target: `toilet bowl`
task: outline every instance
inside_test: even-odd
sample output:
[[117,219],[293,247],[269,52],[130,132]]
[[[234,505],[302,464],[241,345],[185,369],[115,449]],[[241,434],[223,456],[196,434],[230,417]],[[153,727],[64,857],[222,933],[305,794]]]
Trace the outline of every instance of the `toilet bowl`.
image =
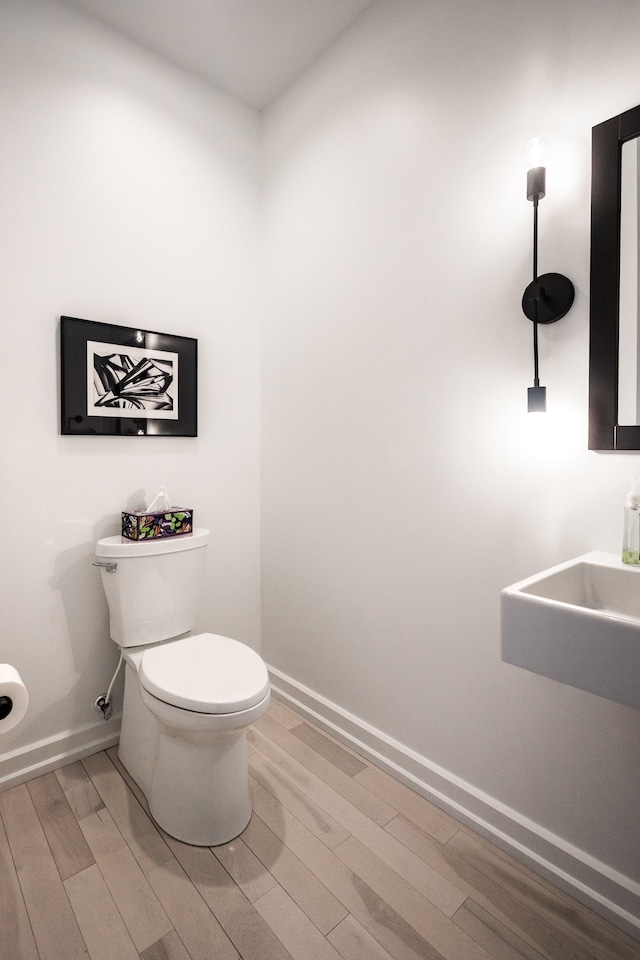
[[[270,697],[268,674],[264,663],[254,651],[232,639],[206,633],[154,645],[129,660],[135,670],[125,673],[127,692],[119,753],[121,760],[143,789],[155,821],[173,837],[194,845],[218,845],[236,837],[245,829],[251,815],[245,730],[266,711]],[[140,700],[131,714],[132,701]]]
[[246,729],[266,711],[271,693],[266,665],[255,651],[237,640],[211,633],[171,633],[196,619],[194,598],[199,594],[208,530],[195,530],[193,535],[156,543],[132,543],[113,537],[99,541],[96,551],[109,606],[112,638],[121,646],[126,667],[119,758],[146,796],[155,821],[170,835],[188,844],[214,846],[230,841],[243,831],[251,816],[246,739]]

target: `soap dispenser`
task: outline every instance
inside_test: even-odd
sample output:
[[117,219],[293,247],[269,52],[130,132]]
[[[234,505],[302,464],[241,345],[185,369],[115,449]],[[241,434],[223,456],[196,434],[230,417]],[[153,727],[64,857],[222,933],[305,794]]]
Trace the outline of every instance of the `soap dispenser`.
[[627,564],[640,565],[640,479],[634,479],[627,495],[624,518],[622,561]]

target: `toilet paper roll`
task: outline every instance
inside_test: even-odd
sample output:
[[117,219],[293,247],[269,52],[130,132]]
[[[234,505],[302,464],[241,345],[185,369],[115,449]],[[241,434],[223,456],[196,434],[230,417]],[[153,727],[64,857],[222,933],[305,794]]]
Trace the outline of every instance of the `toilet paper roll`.
[[0,734],[7,732],[17,725],[23,718],[27,710],[29,699],[27,690],[17,670],[9,664],[0,664]]

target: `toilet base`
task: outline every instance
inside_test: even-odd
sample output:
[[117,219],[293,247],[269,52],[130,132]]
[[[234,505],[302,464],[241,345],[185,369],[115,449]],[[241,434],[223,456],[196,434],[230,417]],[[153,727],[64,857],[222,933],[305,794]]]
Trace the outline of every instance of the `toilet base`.
[[248,782],[248,762],[245,730],[220,735],[212,746],[211,737],[203,737],[203,742],[197,743],[198,734],[188,739],[171,735],[168,731],[160,729],[150,791],[147,798],[153,818],[169,835],[188,844],[200,846],[214,846],[226,843],[237,837],[246,827],[251,817],[252,805]]

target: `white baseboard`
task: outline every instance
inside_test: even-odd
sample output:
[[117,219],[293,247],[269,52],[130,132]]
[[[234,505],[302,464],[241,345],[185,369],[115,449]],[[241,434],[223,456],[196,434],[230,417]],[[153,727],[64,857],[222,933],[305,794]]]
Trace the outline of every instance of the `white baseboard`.
[[94,723],[75,731],[65,732],[41,740],[7,753],[0,753],[0,791],[29,780],[109,747],[118,742],[120,730],[120,715],[115,715],[109,721],[98,720]]
[[613,869],[567,841],[422,756],[276,669],[269,666],[273,691],[317,724],[361,754],[561,888],[636,938],[640,938],[640,884]]

